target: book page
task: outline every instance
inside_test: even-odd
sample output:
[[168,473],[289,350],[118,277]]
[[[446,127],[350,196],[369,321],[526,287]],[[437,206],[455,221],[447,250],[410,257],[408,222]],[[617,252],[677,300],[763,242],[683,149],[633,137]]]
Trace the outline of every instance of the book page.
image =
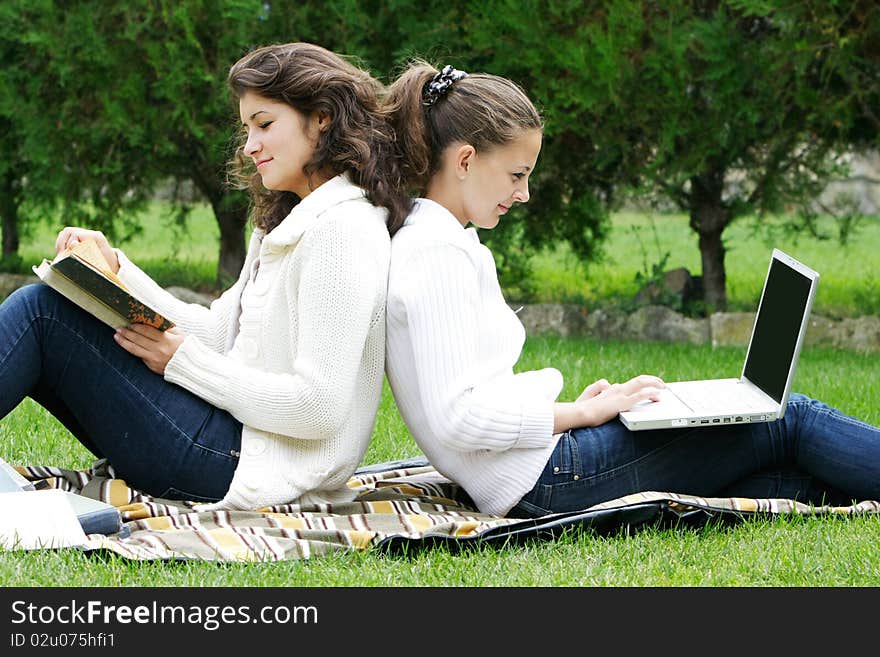
[[92,239],[86,239],[61,254],[57,260],[63,257],[74,256],[89,265],[114,282],[118,286],[127,291],[127,289],[118,277],[112,270],[96,241]]

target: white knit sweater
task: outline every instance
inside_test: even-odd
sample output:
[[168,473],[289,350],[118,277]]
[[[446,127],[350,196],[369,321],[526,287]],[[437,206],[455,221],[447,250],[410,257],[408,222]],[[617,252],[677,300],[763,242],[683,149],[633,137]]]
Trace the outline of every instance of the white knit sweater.
[[561,373],[553,368],[515,374],[513,369],[520,356],[525,337],[523,325],[503,299],[492,254],[479,240],[474,228],[465,229],[445,207],[426,199],[418,199],[409,217],[393,239],[388,291],[386,371],[398,408],[411,434],[437,470],[463,487],[483,512],[504,515],[535,483],[559,437],[553,435],[553,404],[563,385]]
[[188,334],[166,367],[165,380],[180,385],[243,422],[241,457],[228,492],[222,501],[199,508],[252,509],[289,502],[341,502],[353,498],[345,484],[365,454],[376,417],[383,380],[386,287],[390,253],[385,210],[369,204],[362,189],[341,175],[320,186],[297,205],[286,219],[268,234],[254,230],[239,280],[208,307],[185,303],[170,295],[120,253],[120,278],[131,289],[169,317]]

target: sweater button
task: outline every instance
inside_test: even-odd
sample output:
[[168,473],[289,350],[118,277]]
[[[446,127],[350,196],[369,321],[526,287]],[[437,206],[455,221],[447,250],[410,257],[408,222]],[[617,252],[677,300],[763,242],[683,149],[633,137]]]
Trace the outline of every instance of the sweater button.
[[557,466],[556,465],[553,469],[554,474],[555,473],[558,473],[560,470],[561,469]]

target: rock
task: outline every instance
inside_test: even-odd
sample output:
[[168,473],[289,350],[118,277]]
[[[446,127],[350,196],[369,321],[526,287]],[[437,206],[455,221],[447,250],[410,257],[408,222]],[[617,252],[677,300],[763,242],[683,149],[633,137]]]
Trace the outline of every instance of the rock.
[[17,289],[25,285],[39,282],[39,278],[34,274],[20,274],[2,273],[0,276],[0,299],[4,299]]
[[866,316],[858,318],[841,320],[838,333],[838,338],[835,342],[836,346],[862,351],[880,351],[880,317],[874,316]]
[[712,346],[743,346],[748,344],[754,323],[756,313],[727,313],[715,312],[709,318],[711,340]]
[[665,272],[661,283],[651,282],[645,285],[634,297],[637,304],[667,304],[674,299],[682,307],[693,301],[703,298],[702,278],[698,276],[692,276],[688,269],[682,267],[670,270]]
[[[534,304],[523,306],[519,314],[528,335],[547,333],[563,336],[588,336],[599,340],[608,339],[671,342],[686,342],[692,344],[710,343],[714,346],[748,346],[756,313],[713,313],[709,318],[701,319],[689,318],[664,305],[645,305],[629,315],[617,309],[595,309],[588,312],[582,307],[569,304]],[[880,317],[872,316],[836,321],[817,315],[811,315],[804,345],[821,345],[870,352],[880,352]],[[510,304],[513,309],[519,308],[521,304]]]
[[187,288],[175,286],[172,286],[165,289],[170,293],[177,298],[188,303],[196,303],[208,307],[214,298],[208,295],[197,292]]
[[550,333],[565,337],[585,334],[586,324],[586,310],[580,306],[572,304],[560,304],[545,303],[520,306],[512,303],[511,307],[515,310],[522,307],[518,315],[526,330],[527,335],[532,334]]
[[600,339],[620,339],[626,331],[628,318],[626,314],[620,311],[609,309],[603,309],[599,308],[589,312],[586,318],[585,330],[587,335]]
[[816,315],[811,314],[804,340],[804,345],[837,345],[840,339],[839,334],[839,323],[831,319]]
[[672,342],[687,342],[693,344],[703,344],[709,342],[710,337],[709,324],[708,320],[689,318],[665,306],[652,305],[640,308],[630,315],[626,323],[626,337],[637,340]]

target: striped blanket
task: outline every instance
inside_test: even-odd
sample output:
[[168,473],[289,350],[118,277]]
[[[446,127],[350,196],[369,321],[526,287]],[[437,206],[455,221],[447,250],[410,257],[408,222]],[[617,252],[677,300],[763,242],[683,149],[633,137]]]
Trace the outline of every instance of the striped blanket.
[[119,508],[125,523],[121,533],[109,536],[90,534],[84,550],[105,550],[133,560],[270,561],[311,558],[344,551],[384,550],[393,551],[412,550],[443,544],[455,549],[474,543],[509,544],[527,540],[550,539],[577,528],[605,534],[627,527],[654,525],[698,526],[712,520],[737,521],[750,517],[786,514],[843,515],[880,512],[880,501],[866,501],[850,506],[809,506],[789,499],[705,498],[666,492],[643,492],[608,501],[578,512],[555,514],[528,520],[504,518],[478,512],[462,489],[439,474],[422,457],[360,468],[347,484],[356,494],[351,503],[328,505],[279,505],[252,512],[199,512],[195,503],[155,498],[128,487],[105,462],[99,461],[86,471],[34,466],[17,468],[25,477],[45,487],[64,489],[107,502]]

